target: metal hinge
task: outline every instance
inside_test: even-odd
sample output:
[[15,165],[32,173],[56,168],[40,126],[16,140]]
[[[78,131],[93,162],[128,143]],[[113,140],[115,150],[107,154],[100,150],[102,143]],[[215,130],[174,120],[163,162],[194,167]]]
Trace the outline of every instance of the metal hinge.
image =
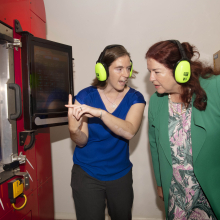
[[26,155],[23,155],[21,151],[19,155],[19,156],[16,154],[15,154],[11,156],[12,158],[12,162],[17,161],[19,161],[19,164],[24,164],[26,161]]
[[16,51],[18,51],[18,47],[22,47],[22,42],[18,39],[14,39],[14,43],[6,43],[6,47],[7,49],[11,49],[15,48]]
[[20,168],[14,170],[14,175],[19,176],[23,176],[24,180],[23,178],[22,181],[24,184],[25,190],[26,190],[30,187],[29,174],[26,172],[20,172]]

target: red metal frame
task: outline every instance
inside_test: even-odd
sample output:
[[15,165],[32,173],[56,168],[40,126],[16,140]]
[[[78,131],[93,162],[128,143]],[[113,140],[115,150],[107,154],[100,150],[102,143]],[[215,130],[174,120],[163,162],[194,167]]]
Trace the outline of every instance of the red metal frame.
[[[0,220],[15,220],[30,219],[34,220],[45,219],[50,220],[54,219],[53,189],[52,176],[52,172],[51,149],[49,128],[46,128],[37,130],[35,137],[35,143],[33,147],[25,152],[22,145],[21,147],[18,140],[18,153],[22,152],[27,158],[26,164],[20,166],[21,172],[28,172],[30,176],[30,188],[23,193],[27,196],[27,205],[21,210],[17,211],[13,209],[8,198],[8,187],[7,183],[13,179],[13,178],[0,185],[0,198],[3,204],[3,208],[0,204]],[[0,0],[0,20],[14,28],[14,20],[17,19],[20,23],[23,30],[32,33],[35,37],[46,38],[46,17],[44,4],[43,0]],[[15,82],[17,84],[22,88],[21,56],[21,52],[19,48],[18,51],[14,50]],[[23,114],[17,121],[17,136],[19,139],[19,132],[24,131]],[[21,206],[24,201],[24,198],[16,198],[16,205],[17,207]],[[14,32],[14,38],[21,39],[20,34]],[[27,145],[31,139],[29,135],[25,143]]]

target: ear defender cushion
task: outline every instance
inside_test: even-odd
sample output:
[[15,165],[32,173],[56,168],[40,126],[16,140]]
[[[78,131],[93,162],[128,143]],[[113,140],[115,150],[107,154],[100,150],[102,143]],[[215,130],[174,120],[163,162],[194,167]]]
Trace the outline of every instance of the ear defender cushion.
[[99,81],[105,81],[107,78],[108,77],[108,73],[106,71],[105,65],[99,62],[95,65],[95,70],[96,76]]
[[189,78],[190,80],[191,72],[190,65],[189,61],[185,60],[181,60],[181,61],[177,63],[175,70],[174,68],[174,72],[175,80],[179,83],[184,83],[188,82]]
[[133,62],[132,61],[130,62],[131,68],[129,78],[132,76],[133,70]]

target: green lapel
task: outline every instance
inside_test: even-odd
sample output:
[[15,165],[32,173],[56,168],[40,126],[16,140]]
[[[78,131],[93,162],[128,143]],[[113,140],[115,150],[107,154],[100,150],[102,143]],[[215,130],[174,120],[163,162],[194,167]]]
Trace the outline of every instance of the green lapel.
[[[159,141],[162,148],[167,159],[171,166],[172,166],[172,162],[170,144],[169,138],[168,123],[169,118],[168,103],[168,96],[164,96],[164,97],[161,101],[164,103],[161,103],[160,108],[161,108],[159,112],[160,112],[159,117],[157,117],[154,121],[154,125],[157,130],[159,137]],[[206,138],[206,133],[205,124],[203,119],[203,115],[201,115],[205,112],[200,111],[194,107],[192,107],[191,126],[192,149],[193,155],[193,162],[195,165],[195,162],[203,145]],[[192,104],[194,102],[195,98],[195,96],[193,96],[192,100]]]
[[[193,106],[192,108],[191,125],[191,133],[192,145],[193,163],[194,164],[203,145],[206,138],[206,133],[205,124],[203,118],[203,114],[205,113],[197,109]],[[195,96],[193,96],[192,100],[192,104],[194,102]]]
[[161,101],[159,117],[156,118],[154,123],[155,127],[158,131],[157,130],[159,137],[159,142],[162,148],[167,159],[171,166],[172,166],[172,162],[170,144],[169,140],[168,125],[169,116],[168,107],[168,95],[165,95]]
[[[168,123],[169,118],[168,105],[168,96],[164,96],[164,98],[160,101],[162,101],[159,112],[159,117],[155,118],[154,122],[153,123],[154,125],[157,130],[159,138],[159,142],[165,154],[167,159],[171,166],[172,166],[172,162],[170,144],[169,140]],[[191,126],[192,151],[193,153],[193,162],[195,165],[195,162],[202,147],[206,138],[206,132],[202,114],[203,112],[200,111],[194,107],[192,107]],[[193,96],[192,100],[192,104],[194,102],[195,96]]]

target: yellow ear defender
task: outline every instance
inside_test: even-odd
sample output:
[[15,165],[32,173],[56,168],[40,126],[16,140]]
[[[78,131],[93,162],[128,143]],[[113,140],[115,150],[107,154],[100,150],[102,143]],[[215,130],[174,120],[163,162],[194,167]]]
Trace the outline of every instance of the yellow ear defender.
[[182,46],[178,40],[168,40],[171,42],[177,45],[179,49],[181,55],[181,59],[175,64],[174,71],[174,76],[175,80],[179,83],[185,83],[189,81],[191,74],[190,62],[186,55],[184,50]]
[[[123,45],[119,45],[116,44],[112,45],[106,46],[100,55],[97,61],[95,66],[95,70],[96,76],[99,81],[103,81],[107,80],[107,79],[109,75],[109,71],[107,65],[103,62],[102,61],[103,58],[105,54],[106,50],[114,47],[122,46]],[[132,60],[130,60],[131,66],[131,68],[129,78],[132,76],[133,66]]]

